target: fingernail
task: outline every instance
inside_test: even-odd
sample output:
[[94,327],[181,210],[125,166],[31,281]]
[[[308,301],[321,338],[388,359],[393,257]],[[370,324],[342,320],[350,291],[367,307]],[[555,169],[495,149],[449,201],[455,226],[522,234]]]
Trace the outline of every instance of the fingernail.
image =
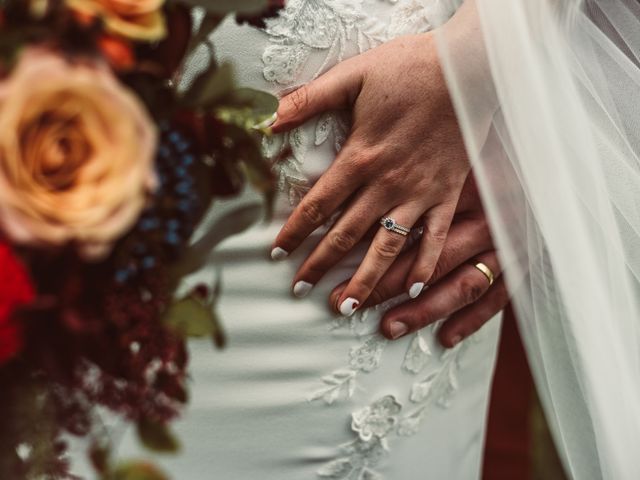
[[422,282],[416,282],[411,286],[409,290],[409,294],[410,298],[414,299],[418,297],[423,290],[426,283]]
[[453,337],[452,342],[452,346],[454,347],[462,341],[462,336],[458,335],[457,335]]
[[275,247],[271,252],[271,259],[277,261],[285,259],[289,254],[287,251],[279,247]]
[[393,339],[396,339],[406,334],[409,330],[408,326],[404,323],[400,322],[392,322],[390,326],[390,332]]
[[307,296],[314,286],[313,284],[303,281],[299,281],[294,285],[293,290],[293,292],[296,297],[301,298]]
[[270,134],[270,127],[272,127],[276,122],[278,118],[277,112],[273,114],[273,115],[262,122],[255,124],[252,128],[255,130],[262,131],[265,133]]
[[349,316],[353,315],[359,305],[359,301],[353,298],[349,297],[350,298],[345,299],[340,306],[340,313],[344,316]]

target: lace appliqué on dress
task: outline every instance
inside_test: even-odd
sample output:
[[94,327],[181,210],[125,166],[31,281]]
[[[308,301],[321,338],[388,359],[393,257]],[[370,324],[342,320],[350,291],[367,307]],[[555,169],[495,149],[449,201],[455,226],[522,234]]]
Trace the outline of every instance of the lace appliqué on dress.
[[[341,446],[339,456],[326,464],[317,471],[318,477],[341,480],[361,479],[382,480],[382,475],[375,470],[389,449],[389,441],[391,437],[405,437],[415,435],[433,403],[445,409],[449,406],[453,395],[458,389],[458,373],[461,358],[472,340],[468,339],[452,350],[444,350],[440,358],[441,365],[413,383],[409,397],[409,407],[405,408],[393,395],[384,396],[367,407],[353,413],[351,427],[356,437],[354,441]],[[404,359],[403,368],[417,375],[426,368],[428,358],[433,357],[432,349],[418,332],[410,344]]]

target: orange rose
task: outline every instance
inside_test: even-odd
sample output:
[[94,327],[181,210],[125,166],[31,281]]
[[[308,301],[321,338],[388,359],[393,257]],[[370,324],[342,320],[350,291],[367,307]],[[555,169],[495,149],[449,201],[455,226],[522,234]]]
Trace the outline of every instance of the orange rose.
[[106,28],[111,32],[134,40],[153,41],[162,39],[166,34],[166,26],[162,11],[164,0],[65,0],[67,5],[72,9],[84,15],[99,16],[104,20]]
[[73,64],[49,50],[30,48],[23,53],[10,76],[0,86],[0,228],[13,242],[37,245],[62,245],[73,241],[86,258],[98,258],[107,254],[116,240],[134,223],[145,204],[149,192],[156,185],[153,164],[157,137],[155,129],[144,108],[135,96],[120,84],[106,64],[94,61]]

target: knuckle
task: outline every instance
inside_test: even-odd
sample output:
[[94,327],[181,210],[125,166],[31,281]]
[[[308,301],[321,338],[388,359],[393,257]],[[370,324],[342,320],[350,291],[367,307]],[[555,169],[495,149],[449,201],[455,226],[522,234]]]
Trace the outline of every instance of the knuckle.
[[374,251],[380,258],[385,259],[393,259],[397,257],[400,253],[402,249],[404,242],[394,234],[395,235],[386,235],[378,241],[374,242],[373,247]]
[[440,244],[444,244],[446,240],[448,235],[449,229],[448,227],[434,227],[432,228],[428,228],[426,233],[429,239],[434,243]]
[[303,86],[290,94],[290,99],[293,110],[297,113],[304,111],[309,104],[309,94],[307,86]]
[[324,215],[321,206],[319,202],[315,200],[303,200],[299,207],[300,209],[300,213],[304,221],[311,225],[317,225],[321,224],[324,220]]
[[474,303],[482,296],[485,290],[485,286],[483,282],[471,277],[465,277],[459,281],[459,291],[460,297],[463,303],[467,305]]
[[346,230],[331,230],[328,235],[328,240],[330,245],[332,249],[340,253],[347,253],[355,246],[356,242],[356,237],[353,233]]
[[367,173],[375,168],[375,156],[370,152],[366,150],[361,150],[350,155],[350,165],[352,168],[354,173],[356,172]]

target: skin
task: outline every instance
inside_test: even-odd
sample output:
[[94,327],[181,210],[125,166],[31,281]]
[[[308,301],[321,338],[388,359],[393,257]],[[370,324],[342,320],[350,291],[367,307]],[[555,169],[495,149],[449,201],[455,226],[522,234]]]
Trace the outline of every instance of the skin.
[[[475,332],[507,306],[509,297],[485,215],[482,209],[475,182],[470,175],[465,185],[451,229],[427,290],[416,299],[404,303],[388,311],[381,321],[380,331],[387,338],[396,339],[421,329],[443,318],[447,318],[438,332],[439,341],[446,348],[451,348]],[[402,254],[387,272],[372,292],[364,307],[370,307],[382,303],[403,293],[404,281],[418,253],[418,247],[413,247]],[[345,282],[334,289],[330,296],[330,305],[338,312],[339,298],[349,282]],[[486,276],[472,265],[482,261],[494,272],[495,282],[491,287]]]
[[[280,232],[273,245],[291,254],[310,233],[323,224],[337,211],[344,207],[343,214],[299,269],[292,284],[302,281],[315,285],[327,271],[352,250],[382,216],[391,216],[401,225],[423,227],[424,233],[413,264],[408,270],[404,282],[405,292],[417,283],[426,283],[433,273],[445,242],[461,191],[470,169],[464,146],[439,62],[434,39],[430,33],[399,38],[339,64],[321,77],[283,98],[272,130],[277,133],[292,129],[323,111],[346,109],[352,110],[353,125],[349,138],[332,165],[300,203]],[[349,298],[361,307],[403,249],[406,238],[380,228],[372,241],[367,254],[351,281],[341,293],[340,304]]]

